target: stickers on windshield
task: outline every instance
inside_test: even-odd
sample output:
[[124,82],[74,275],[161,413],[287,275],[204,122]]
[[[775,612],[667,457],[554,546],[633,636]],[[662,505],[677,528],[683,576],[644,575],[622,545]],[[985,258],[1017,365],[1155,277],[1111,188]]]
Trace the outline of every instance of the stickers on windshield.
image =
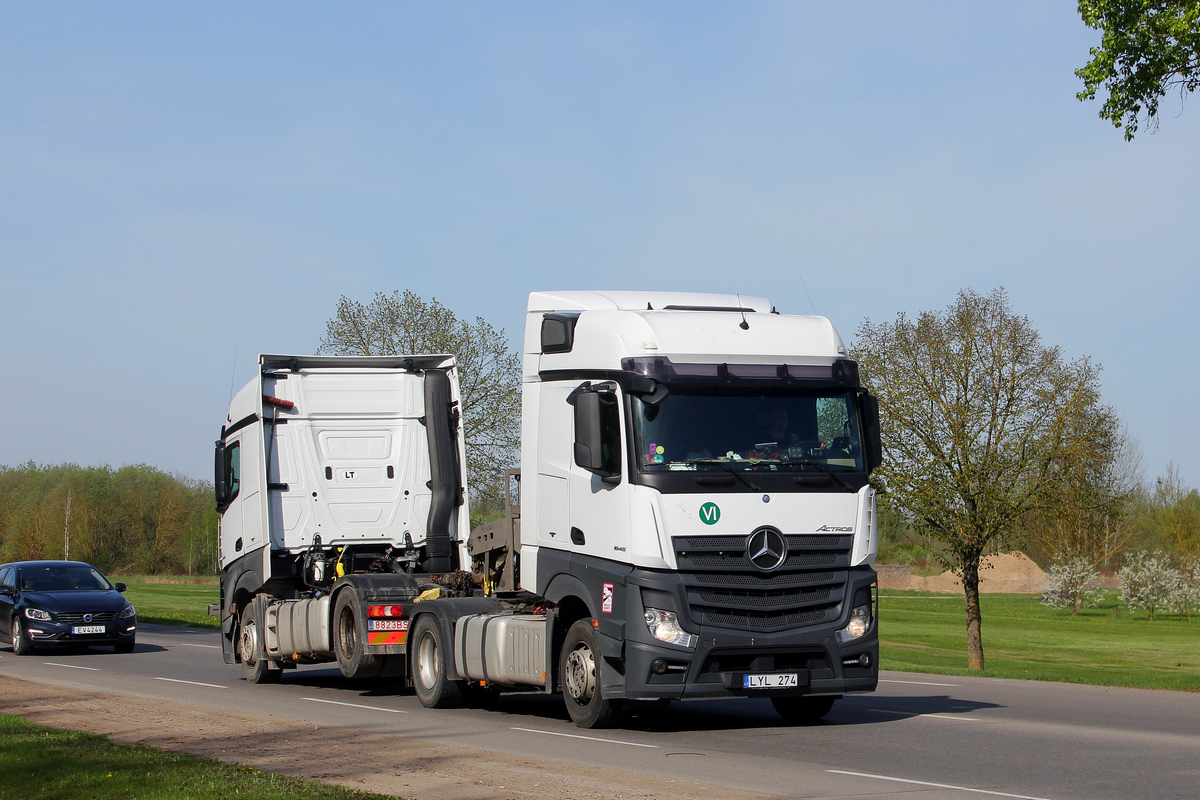
[[717,523],[720,518],[721,514],[719,507],[714,502],[706,502],[700,507],[699,512],[700,518],[703,523],[707,525],[712,525]]

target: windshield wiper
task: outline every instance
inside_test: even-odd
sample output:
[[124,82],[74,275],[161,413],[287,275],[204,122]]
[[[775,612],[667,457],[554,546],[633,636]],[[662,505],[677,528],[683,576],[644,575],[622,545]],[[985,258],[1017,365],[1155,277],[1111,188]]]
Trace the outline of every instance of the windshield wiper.
[[708,459],[689,459],[683,463],[692,465],[709,464],[717,466],[725,470],[743,483],[753,491],[762,491],[759,487],[737,471],[733,470],[731,466],[726,462]]
[[805,461],[790,461],[789,463],[794,465],[815,467],[828,475],[833,479],[848,492],[854,492],[854,489],[839,476],[836,472],[832,470],[826,465],[819,462],[803,460]]

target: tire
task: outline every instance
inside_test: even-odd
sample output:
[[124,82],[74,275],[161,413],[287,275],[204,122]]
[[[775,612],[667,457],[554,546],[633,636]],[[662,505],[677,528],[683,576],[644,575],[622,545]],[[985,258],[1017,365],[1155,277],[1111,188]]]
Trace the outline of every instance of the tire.
[[364,652],[367,641],[366,624],[356,594],[353,590],[347,589],[340,592],[335,605],[334,618],[334,647],[340,670],[345,677],[353,679],[363,679],[377,677],[383,665],[383,659],[376,655]]
[[14,617],[11,625],[13,653],[18,656],[26,656],[34,653],[35,649],[29,636],[22,622],[20,617]]
[[463,706],[466,698],[466,681],[452,680],[448,678],[453,669],[450,661],[452,650],[435,615],[426,613],[417,617],[410,630],[409,643],[412,661],[412,680],[415,693],[422,705],[428,708],[447,708]]
[[114,651],[118,654],[127,654],[132,653],[135,647],[135,640],[131,640],[127,642],[122,642],[114,645]]
[[591,619],[585,618],[575,622],[569,629],[564,640],[559,660],[559,671],[560,683],[569,715],[579,728],[601,728],[612,724],[620,712],[619,702],[604,698],[599,672],[599,654],[597,650],[595,634]]
[[282,676],[282,669],[274,668],[266,658],[259,632],[259,622],[256,618],[255,607],[252,602],[244,608],[241,614],[237,640],[238,655],[242,666],[243,676],[247,682],[254,684],[266,684],[278,682]]
[[840,698],[836,696],[803,696],[801,697],[779,697],[771,698],[772,704],[779,715],[786,721],[793,724],[809,724],[816,723],[832,710],[835,701]]

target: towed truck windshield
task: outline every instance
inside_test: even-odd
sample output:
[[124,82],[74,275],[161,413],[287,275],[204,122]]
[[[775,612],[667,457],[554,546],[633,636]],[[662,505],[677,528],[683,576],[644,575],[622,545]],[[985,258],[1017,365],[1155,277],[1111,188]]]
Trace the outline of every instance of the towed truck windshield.
[[828,475],[865,472],[855,392],[845,389],[800,390],[795,388],[769,390],[728,387],[674,386],[669,396],[655,406],[633,399],[634,461],[641,474],[680,473],[749,473],[746,477],[775,473]]

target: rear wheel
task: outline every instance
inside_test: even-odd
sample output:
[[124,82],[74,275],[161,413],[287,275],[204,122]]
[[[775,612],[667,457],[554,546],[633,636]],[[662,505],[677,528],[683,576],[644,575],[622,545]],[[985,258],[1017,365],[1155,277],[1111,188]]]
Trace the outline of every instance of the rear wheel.
[[570,627],[564,640],[559,662],[560,682],[569,715],[577,726],[584,728],[600,728],[611,724],[617,717],[620,710],[618,701],[611,701],[604,697],[600,678],[599,659],[592,619],[585,618],[577,621]]
[[383,659],[379,656],[365,652],[367,642],[366,623],[355,593],[349,588],[339,593],[334,611],[335,629],[334,644],[339,667],[345,678],[362,679],[376,677],[383,666]]
[[278,682],[282,676],[282,670],[278,668],[273,669],[265,654],[260,637],[261,633],[259,622],[256,618],[255,607],[252,602],[244,608],[241,617],[238,638],[238,655],[240,659],[244,678],[250,683],[263,684]]
[[21,656],[30,655],[35,651],[31,640],[20,617],[14,617],[11,627],[12,641],[12,648],[15,655]]
[[423,706],[430,708],[460,707],[464,703],[466,685],[464,681],[451,680],[450,648],[436,617],[431,614],[423,614],[413,623],[409,639],[412,655],[412,672],[414,691]]
[[817,722],[829,713],[838,697],[834,696],[811,696],[807,697],[776,697],[771,699],[772,704],[777,712],[785,721],[795,724],[809,724]]

